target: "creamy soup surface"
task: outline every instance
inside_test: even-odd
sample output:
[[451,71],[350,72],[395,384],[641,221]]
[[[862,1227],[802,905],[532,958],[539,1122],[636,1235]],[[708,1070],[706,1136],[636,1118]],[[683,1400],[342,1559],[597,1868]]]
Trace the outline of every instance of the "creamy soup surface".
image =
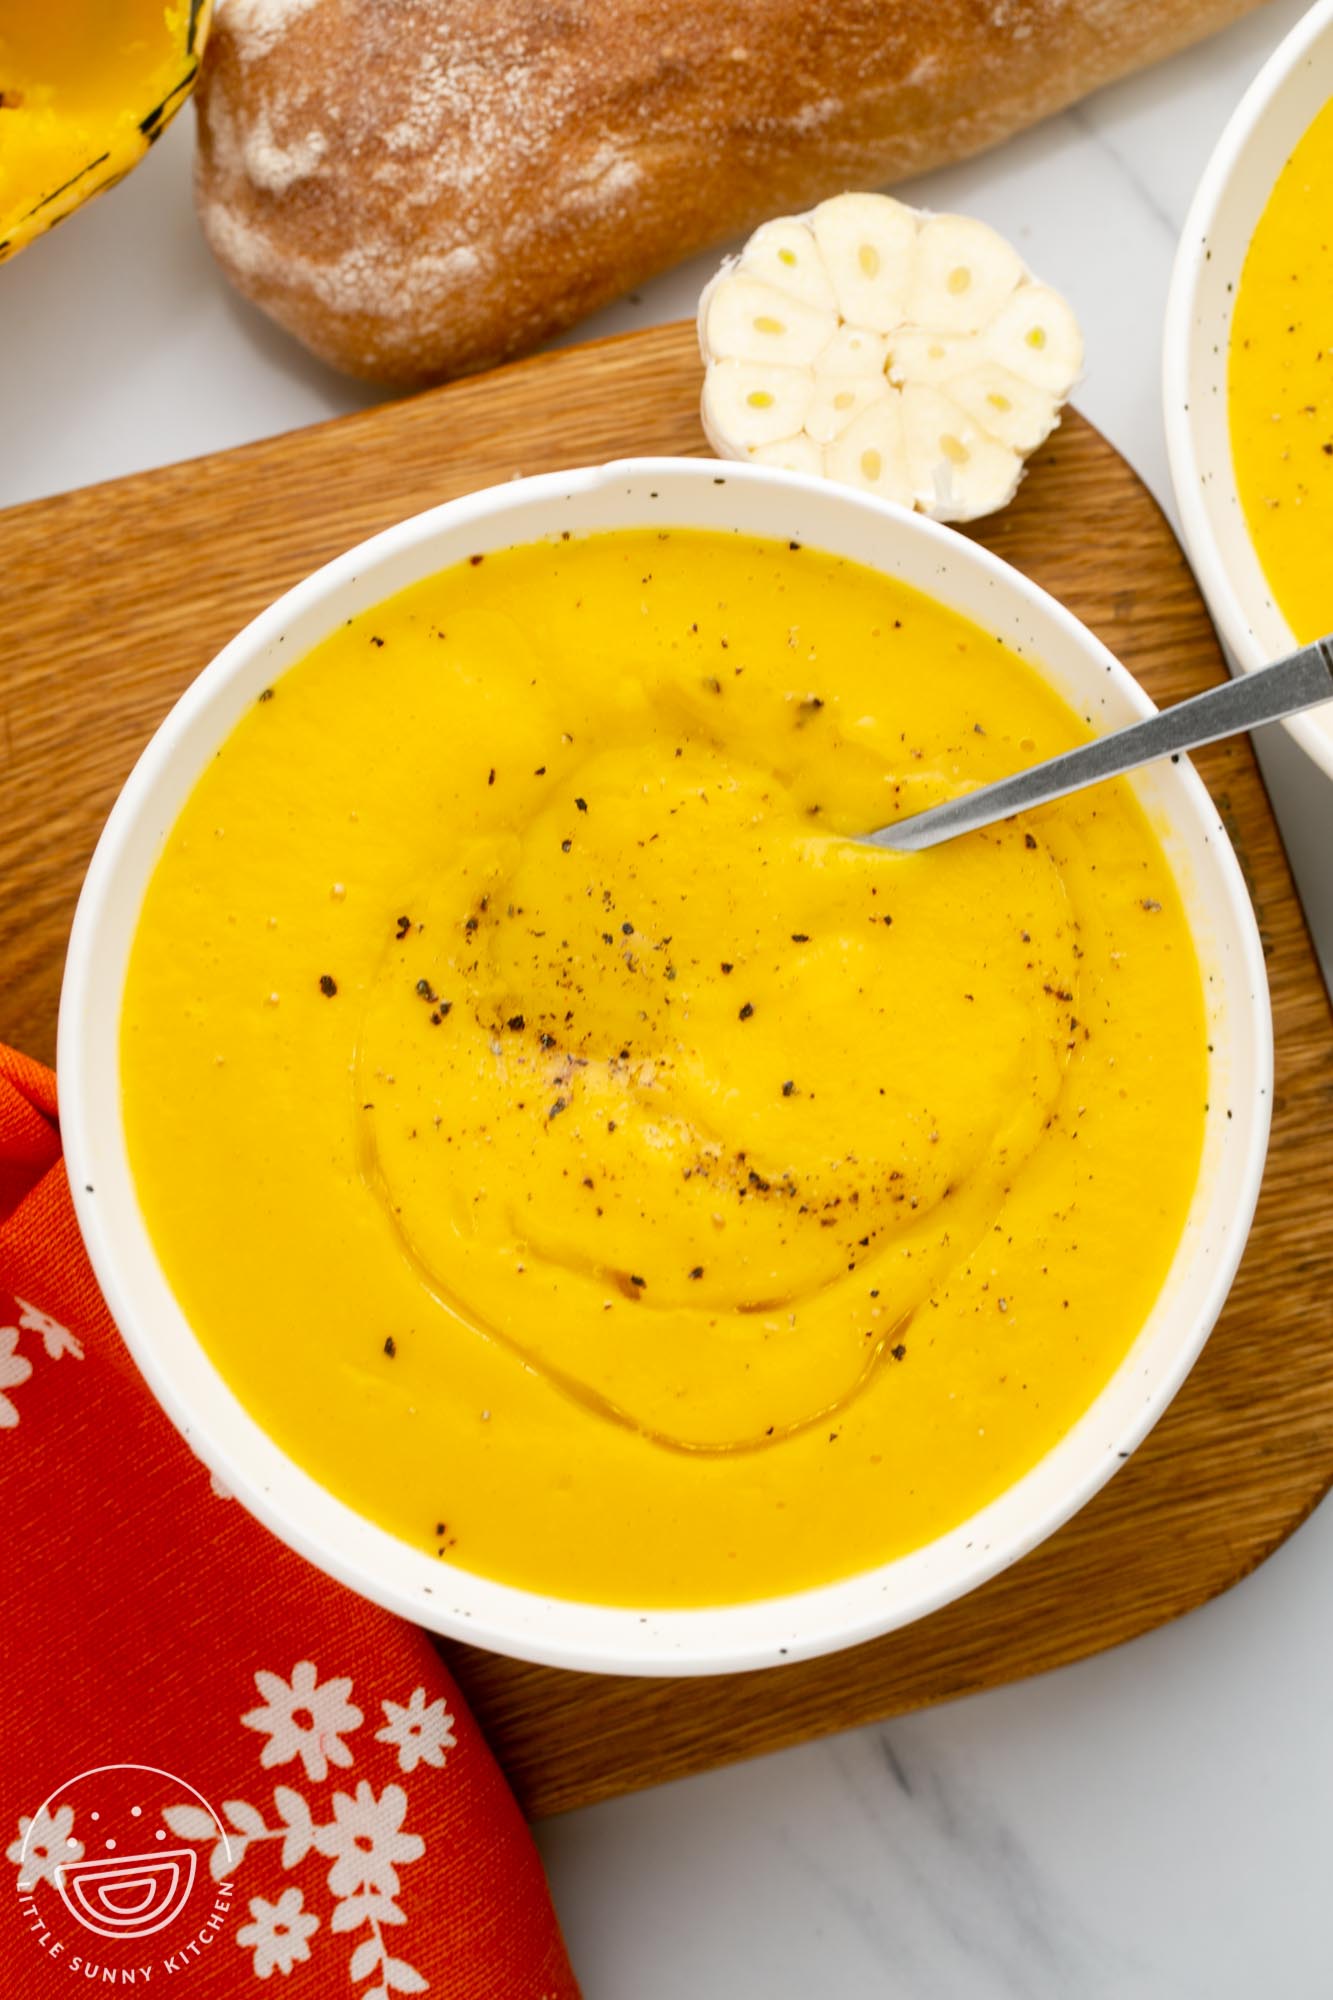
[[1307,642],[1333,630],[1333,103],[1330,99],[1300,139],[1276,183],[1248,251],[1235,303],[1228,360],[1232,455],[1237,485],[1252,539],[1277,603],[1299,641]]
[[753,1598],[827,1582],[910,1550],[958,1523],[1025,1473],[1089,1406],[1140,1329],[1175,1251],[1198,1173],[1207,1058],[1200,972],[1163,850],[1125,784],[1110,785],[916,858],[857,846],[848,836],[1083,740],[1089,731],[1018,655],[958,616],[880,575],[805,548],[705,533],[628,531],[493,552],[413,587],[338,630],[266,689],[207,768],[166,841],[145,901],[123,1000],[121,1072],[131,1161],[147,1223],[180,1304],[235,1392],[290,1455],[355,1508],[451,1564],[549,1593],[616,1604],[683,1606]]

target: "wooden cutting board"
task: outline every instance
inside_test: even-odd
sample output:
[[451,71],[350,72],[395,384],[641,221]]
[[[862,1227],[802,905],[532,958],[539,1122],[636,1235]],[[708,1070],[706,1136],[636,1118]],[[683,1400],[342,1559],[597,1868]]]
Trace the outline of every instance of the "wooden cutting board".
[[[1016,1568],[920,1625],[836,1657],[746,1676],[681,1682],[597,1678],[530,1667],[452,1645],[444,1648],[529,1813],[543,1814],[1064,1664],[1131,1637],[1198,1605],[1250,1572],[1304,1519],[1333,1479],[1333,1070],[1329,1007],[1265,792],[1243,740],[1208,750],[1198,761],[1238,848],[1258,911],[1274,998],[1277,1074],[1269,1167],[1247,1256],[1220,1324],[1184,1389],[1147,1444],[1077,1519]],[[701,453],[693,333],[674,326],[571,350],[295,434],[0,513],[6,596],[0,703],[5,805],[0,840],[0,1036],[50,1059],[64,944],[79,883],[101,822],[141,746],[186,683],[241,624],[312,567],[398,518],[485,483],[628,453]],[[1017,501],[979,537],[1054,593],[1106,640],[1159,701],[1180,699],[1221,678],[1224,670],[1202,602],[1166,522],[1135,474],[1088,424],[1072,414],[1035,460]]]

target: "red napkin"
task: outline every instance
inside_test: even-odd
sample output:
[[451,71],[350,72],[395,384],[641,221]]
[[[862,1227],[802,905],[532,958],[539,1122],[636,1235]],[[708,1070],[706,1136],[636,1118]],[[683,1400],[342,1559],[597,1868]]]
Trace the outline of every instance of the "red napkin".
[[280,1973],[282,1995],[380,2000],[427,1991],[442,2000],[578,2000],[534,1844],[497,1767],[428,1638],[339,1588],[282,1546],[217,1487],[153,1401],[117,1335],[81,1247],[60,1155],[53,1075],[0,1046],[0,1480],[8,1549],[0,1589],[0,1839],[10,1863],[0,1884],[0,1990],[11,2000],[129,1987],[242,2000]]

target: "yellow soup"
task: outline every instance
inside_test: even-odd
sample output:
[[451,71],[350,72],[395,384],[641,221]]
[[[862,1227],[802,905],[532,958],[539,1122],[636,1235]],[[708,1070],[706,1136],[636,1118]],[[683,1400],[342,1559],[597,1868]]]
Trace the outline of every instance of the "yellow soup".
[[1277,180],[1248,251],[1235,304],[1229,355],[1229,392],[1232,453],[1238,489],[1253,542],[1277,604],[1300,642],[1333,630],[1333,104],[1330,100],[1305,132]]
[[1127,788],[1118,783],[920,857],[887,856],[846,837],[1083,739],[1087,730],[1022,660],[963,619],[880,575],[802,548],[701,533],[621,532],[491,553],[412,588],[341,628],[267,690],[208,767],[169,837],[146,898],[123,1001],[122,1060],[129,1149],[147,1222],[181,1305],[237,1393],[288,1452],[354,1507],[451,1563],[540,1591],[613,1603],[708,1604],[814,1586],[905,1552],[956,1524],[1031,1468],[1101,1390],[1143,1322],[1176,1247],[1196,1178],[1204,1118],[1205,1050],[1200,973],[1164,854]]

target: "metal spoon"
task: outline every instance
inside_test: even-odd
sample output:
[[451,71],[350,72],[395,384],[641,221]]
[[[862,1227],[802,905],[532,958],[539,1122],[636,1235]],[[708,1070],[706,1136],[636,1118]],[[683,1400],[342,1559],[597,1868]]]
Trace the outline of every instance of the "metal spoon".
[[1333,699],[1333,638],[1332,634],[1271,665],[1246,674],[1172,706],[1162,712],[959,797],[910,815],[860,838],[868,843],[899,852],[920,851],[1168,755],[1177,755]]

